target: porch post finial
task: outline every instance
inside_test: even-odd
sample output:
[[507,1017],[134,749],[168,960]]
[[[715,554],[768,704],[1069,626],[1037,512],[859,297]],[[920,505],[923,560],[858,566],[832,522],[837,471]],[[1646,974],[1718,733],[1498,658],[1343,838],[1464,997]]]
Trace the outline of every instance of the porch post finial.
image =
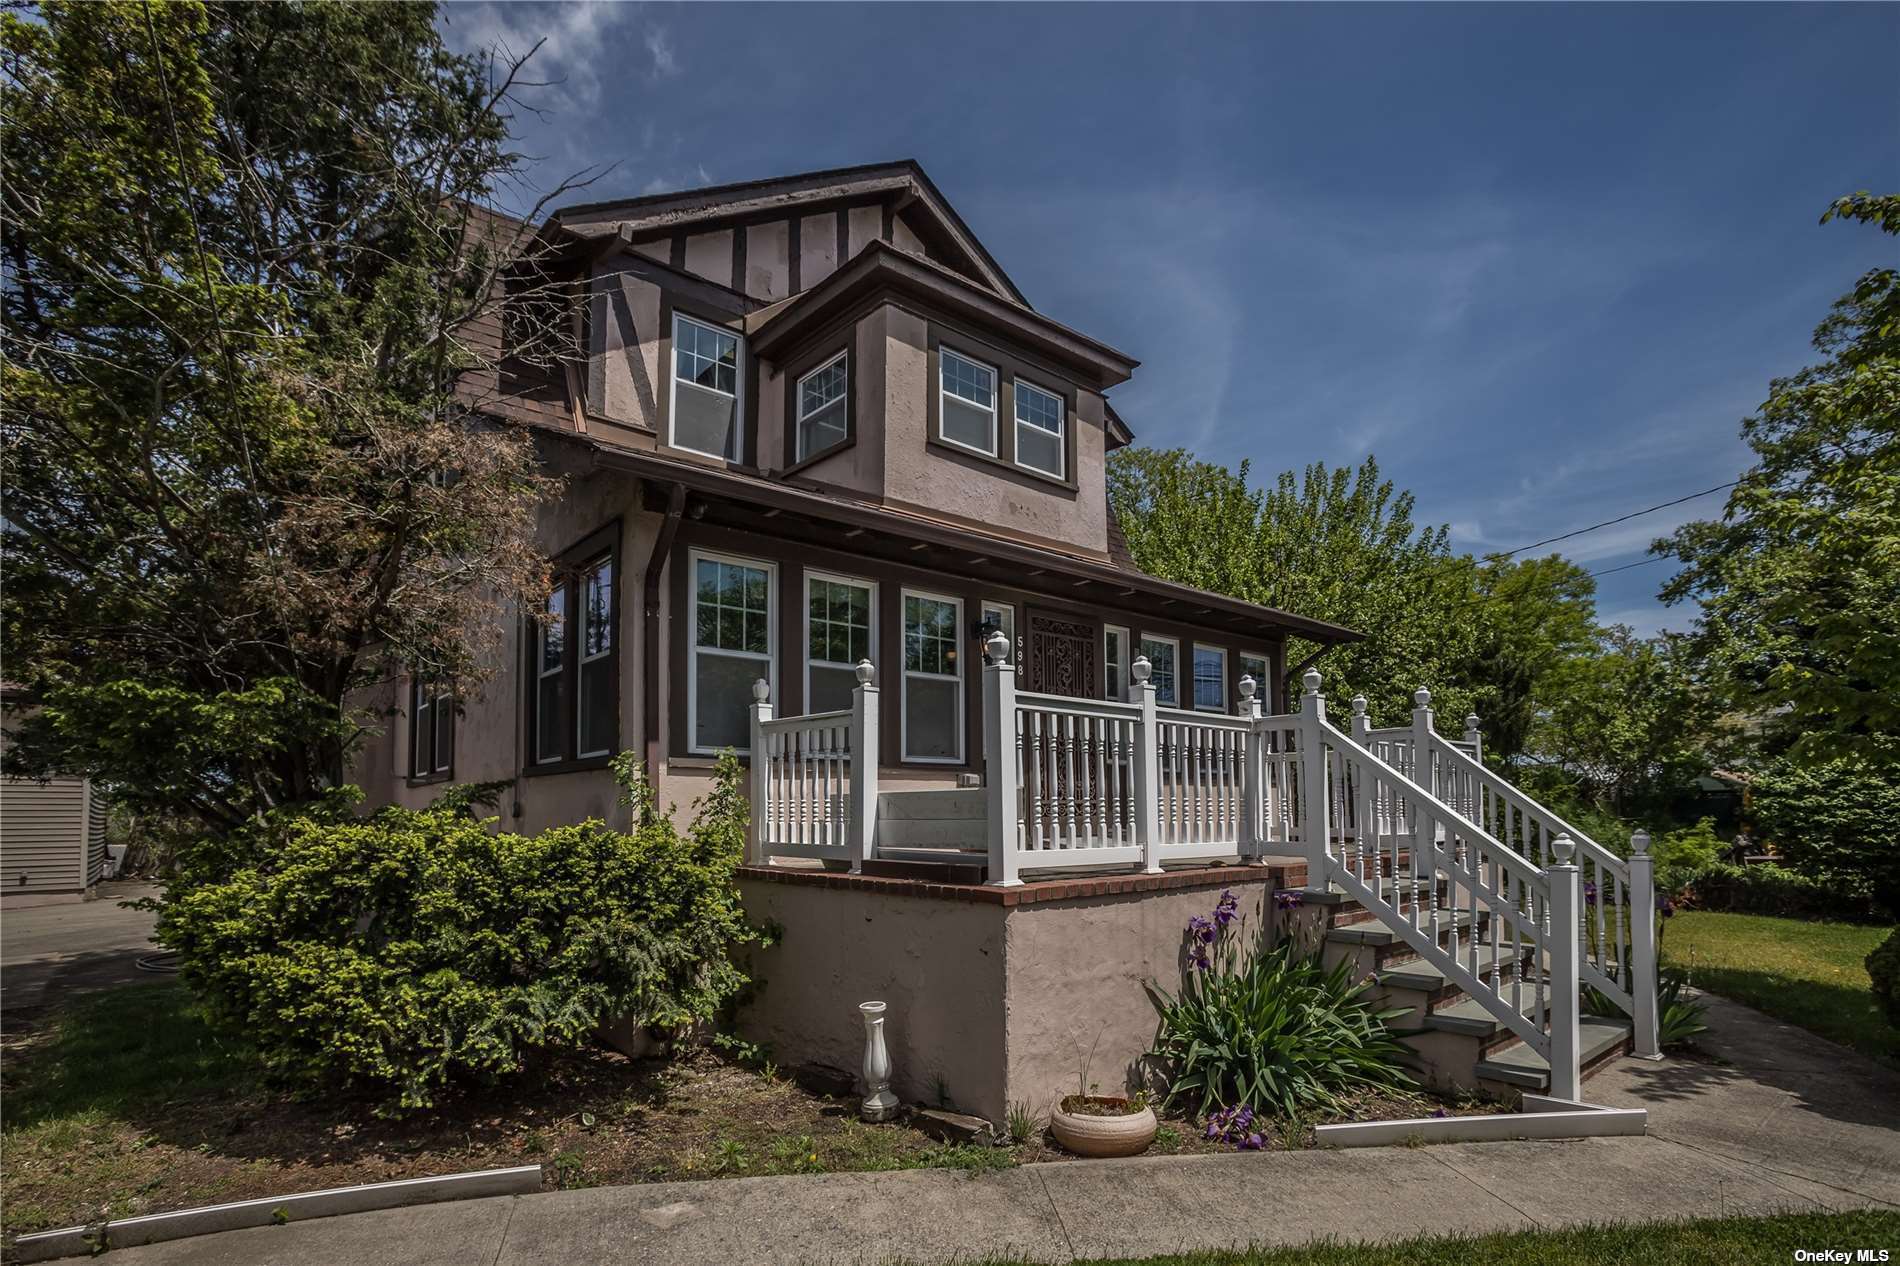
[[1302,674],[1302,684],[1307,695],[1317,695],[1320,689],[1322,678],[1321,674],[1316,667],[1310,667]]
[[1137,654],[1130,666],[1130,677],[1136,684],[1148,682],[1152,673],[1152,665],[1150,661],[1145,655]]
[[869,659],[861,659],[858,663],[855,670],[856,679],[861,685],[872,685],[875,674],[874,666]]
[[989,662],[993,664],[1001,664],[1007,661],[1009,652],[1009,639],[999,630],[992,633],[985,643],[985,649]]
[[1370,720],[1368,712],[1368,699],[1362,694],[1357,694],[1351,701],[1351,735],[1355,741],[1364,744],[1369,742]]
[[767,680],[759,677],[755,682],[752,688],[752,694],[757,703],[766,703],[770,697],[770,686]]
[[1256,692],[1257,686],[1251,674],[1243,674],[1238,683],[1238,691],[1242,700],[1251,700]]
[[1422,686],[1414,692],[1415,706],[1419,709],[1429,709],[1431,705],[1432,695],[1428,688]]

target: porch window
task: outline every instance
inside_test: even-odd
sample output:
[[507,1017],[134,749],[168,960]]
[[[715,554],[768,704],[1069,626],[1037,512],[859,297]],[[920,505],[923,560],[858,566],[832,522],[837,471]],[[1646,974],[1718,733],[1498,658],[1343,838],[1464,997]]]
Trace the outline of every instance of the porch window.
[[1129,633],[1125,627],[1107,626],[1105,630],[1104,664],[1105,668],[1105,697],[1112,701],[1125,701],[1128,697],[1128,680],[1127,676]]
[[902,753],[905,760],[933,763],[961,763],[963,759],[963,680],[960,654],[962,602],[955,598],[906,591],[903,595],[904,627],[904,674],[902,708]]
[[456,716],[454,691],[439,683],[429,682],[418,677],[412,679],[410,708],[411,726],[411,777],[418,780],[450,777],[453,766],[454,731]]
[[959,354],[946,347],[939,347],[940,399],[939,433],[942,440],[991,456],[997,454],[996,370]]
[[1016,460],[1018,465],[1059,478],[1066,476],[1065,434],[1066,428],[1066,403],[1062,398],[1018,378],[1014,382]]
[[618,745],[616,553],[610,542],[617,526],[590,538],[566,556],[561,577],[529,627],[531,684],[529,749],[531,765],[541,767],[579,760],[604,760]]
[[856,686],[855,668],[859,661],[870,658],[875,636],[876,586],[869,583],[813,572],[807,573],[806,674],[806,712],[842,711],[852,706],[852,694]]
[[615,645],[613,618],[613,558],[603,557],[584,568],[577,583],[580,609],[576,753],[581,758],[610,755],[616,736],[616,707],[613,656]]
[[847,437],[848,352],[840,352],[836,357],[799,379],[796,388],[797,409],[795,457],[799,462],[843,442]]
[[1151,671],[1150,681],[1155,688],[1157,703],[1163,706],[1174,707],[1178,705],[1176,678],[1178,643],[1175,639],[1143,637],[1140,643],[1140,653],[1150,661]]
[[742,405],[741,364],[744,344],[738,334],[675,312],[673,327],[674,369],[670,410],[670,445],[726,460],[738,460],[741,451]]
[[1252,677],[1257,686],[1255,698],[1262,703],[1263,708],[1268,708],[1271,695],[1267,679],[1267,658],[1263,655],[1246,652],[1241,652],[1238,657],[1241,675]]
[[775,568],[772,564],[693,551],[688,620],[695,633],[688,683],[688,729],[691,751],[710,755],[728,747],[740,752],[749,751],[751,690],[757,679],[775,680],[772,631],[775,625]]
[[534,751],[536,763],[548,763],[560,760],[566,755],[562,720],[562,697],[566,636],[566,590],[565,586],[554,589],[544,604],[537,645],[534,725],[536,738]]
[[1226,689],[1225,674],[1226,654],[1223,649],[1196,644],[1193,651],[1193,707],[1199,710],[1224,711],[1226,706]]

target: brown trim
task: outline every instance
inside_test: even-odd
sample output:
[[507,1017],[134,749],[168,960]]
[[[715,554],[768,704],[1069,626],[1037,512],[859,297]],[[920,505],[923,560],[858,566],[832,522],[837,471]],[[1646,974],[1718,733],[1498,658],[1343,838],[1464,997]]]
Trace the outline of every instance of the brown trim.
[[[855,444],[858,436],[857,421],[858,400],[861,392],[860,358],[856,353],[855,326],[849,326],[836,334],[843,342],[827,342],[817,351],[807,353],[798,360],[790,362],[782,374],[784,395],[781,477],[794,473],[818,461],[831,457]],[[828,363],[840,354],[846,355],[847,379],[844,438],[824,448],[801,457],[797,453],[797,419],[798,387],[800,379]]]
[[879,240],[886,244],[894,244],[895,216],[895,199],[887,198],[881,202],[881,219]]
[[686,506],[687,494],[685,486],[674,482],[669,488],[666,508],[643,574],[643,728],[645,755],[645,774],[657,800],[661,765],[660,650],[663,610],[661,586],[676,534]]
[[965,902],[1009,908],[1055,902],[1171,891],[1191,891],[1260,883],[1277,890],[1304,888],[1307,868],[1303,862],[1287,864],[1223,865],[1172,870],[1156,875],[1142,873],[1079,878],[1030,880],[1013,887],[935,882],[913,879],[859,875],[816,868],[745,865],[736,870],[738,880],[750,880],[914,898]]
[[[561,743],[559,760],[538,762],[540,626],[531,615],[524,618],[523,765],[521,776],[528,777],[605,767],[619,749],[622,658],[624,650],[622,589],[624,520],[617,517],[555,556],[555,581],[564,591],[563,659],[559,678]],[[605,754],[577,757],[581,673],[581,596],[579,586],[581,569],[604,556],[611,568],[608,623],[613,642],[609,657],[608,697],[612,701],[611,726]]]
[[669,265],[673,268],[682,272],[686,272],[687,236],[684,232],[676,232],[671,237],[669,252]]
[[[1001,348],[968,335],[962,329],[933,320],[926,327],[927,373],[927,447],[941,455],[975,463],[1038,486],[1062,488],[1073,498],[1080,492],[1077,480],[1079,412],[1077,408],[1079,389],[1066,379],[1046,373]],[[954,352],[996,371],[996,454],[986,454],[948,440],[941,434],[941,346],[946,344]],[[1061,398],[1065,414],[1064,471],[1060,477],[1019,464],[1016,459],[1016,422],[1014,404],[1017,379]]]
[[[418,705],[418,694],[424,683],[413,674],[409,677],[407,693],[408,739],[405,752],[406,780],[409,786],[416,787],[452,781],[454,777],[454,755],[457,745],[461,709],[458,692],[451,687],[446,693],[451,702],[449,729],[450,760],[446,769],[419,775],[416,772],[419,735],[416,724]],[[431,741],[437,731],[433,717],[437,715],[444,693],[439,691],[433,695],[431,707]]]
[[841,208],[835,212],[836,224],[836,251],[835,268],[842,269],[849,260],[849,208]]
[[747,250],[748,234],[744,227],[734,227],[733,235],[732,289],[740,293],[749,295],[746,289]]
[[801,278],[802,228],[802,215],[793,211],[787,218],[788,294],[795,295],[800,294],[803,288]]

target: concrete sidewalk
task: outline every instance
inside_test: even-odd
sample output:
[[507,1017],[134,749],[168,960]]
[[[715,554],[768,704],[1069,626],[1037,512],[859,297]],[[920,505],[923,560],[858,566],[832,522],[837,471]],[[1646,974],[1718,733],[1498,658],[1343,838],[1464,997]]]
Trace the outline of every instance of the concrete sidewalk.
[[138,970],[137,959],[160,951],[150,937],[157,917],[150,911],[124,909],[123,902],[159,895],[160,885],[139,881],[113,881],[100,884],[96,900],[11,909],[0,913],[0,1010],[31,1009],[78,991],[163,980],[168,977]]
[[1900,1205],[1900,1073],[1741,1007],[1712,998],[1710,1048],[1730,1063],[1623,1061],[1588,1084],[1593,1101],[1652,1108],[1650,1137],[1145,1159],[1036,1165],[979,1177],[936,1171],[723,1180],[580,1190],[388,1211],[235,1232],[111,1254],[123,1266],[193,1263],[268,1266],[326,1266],[330,1263],[481,1263],[497,1266],[585,1261],[695,1263],[936,1263],[1002,1256],[1045,1262],[1263,1244],[1550,1227],[1573,1223]]

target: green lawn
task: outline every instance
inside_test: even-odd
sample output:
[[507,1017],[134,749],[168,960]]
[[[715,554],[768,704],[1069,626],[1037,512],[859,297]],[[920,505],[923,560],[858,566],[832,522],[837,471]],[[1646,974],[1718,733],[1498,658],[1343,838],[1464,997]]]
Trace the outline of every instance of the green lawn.
[[1814,922],[1765,916],[1689,911],[1664,922],[1664,964],[1689,969],[1693,984],[1879,1058],[1900,1063],[1900,1031],[1888,1024],[1874,1003],[1864,959],[1891,931],[1886,927]]
[[[1238,1252],[1202,1252],[1138,1259],[1113,1259],[1124,1266],[1607,1266],[1666,1263],[1672,1266],[1738,1266],[1755,1263],[1783,1266],[1793,1261],[1796,1249],[1886,1249],[1900,1262],[1900,1212],[1854,1212],[1702,1220],[1683,1223],[1529,1231],[1470,1237],[1429,1237],[1381,1245],[1339,1242]],[[1106,1260],[1077,1266],[1112,1266]]]

